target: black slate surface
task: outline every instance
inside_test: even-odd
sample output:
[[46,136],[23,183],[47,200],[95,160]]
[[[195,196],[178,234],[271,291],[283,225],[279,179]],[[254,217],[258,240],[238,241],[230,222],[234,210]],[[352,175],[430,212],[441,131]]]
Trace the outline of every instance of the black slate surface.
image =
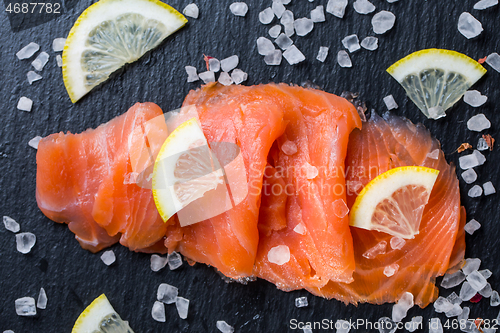
[[[67,96],[51,45],[54,38],[66,36],[79,14],[94,1],[88,0],[65,1],[62,15],[36,18],[9,17],[4,10],[11,1],[4,0],[0,20],[0,79],[0,153],[0,214],[11,216],[21,224],[21,230],[36,233],[37,242],[30,254],[24,255],[16,251],[14,234],[0,226],[0,332],[10,329],[17,333],[32,332],[69,332],[81,311],[99,294],[106,293],[114,307],[136,332],[216,332],[215,321],[224,319],[239,332],[295,332],[289,320],[308,321],[365,320],[373,322],[383,316],[391,316],[391,306],[361,305],[357,307],[315,297],[304,291],[284,293],[262,280],[247,285],[227,284],[210,268],[200,264],[191,267],[186,264],[176,271],[163,270],[157,273],[150,271],[150,255],[134,253],[119,245],[112,246],[118,258],[114,266],[106,267],[96,255],[82,249],[66,226],[49,221],[37,208],[35,197],[36,151],[26,144],[35,135],[45,136],[58,131],[79,132],[107,121],[124,112],[136,102],[154,101],[165,111],[179,107],[189,90],[198,87],[199,83],[186,83],[185,65],[194,65],[200,71],[204,68],[203,53],[221,59],[237,53],[240,58],[239,68],[249,73],[247,84],[274,82],[291,82],[299,84],[309,80],[327,91],[338,94],[345,90],[358,91],[371,108],[381,111],[386,109],[381,98],[392,93],[400,107],[396,113],[425,124],[440,141],[449,161],[457,163],[459,154],[453,152],[463,141],[475,145],[481,134],[467,131],[466,122],[473,114],[483,112],[492,122],[492,128],[484,132],[497,137],[499,120],[497,104],[500,100],[500,74],[487,66],[488,72],[474,87],[490,98],[483,107],[473,108],[460,101],[445,118],[437,121],[427,120],[406,96],[402,88],[384,71],[391,63],[416,50],[433,47],[453,49],[477,59],[499,50],[500,6],[480,12],[472,9],[475,0],[404,0],[391,4],[383,0],[372,0],[378,10],[391,10],[397,17],[395,28],[379,37],[379,49],[373,52],[362,50],[352,55],[353,68],[340,68],[336,62],[336,53],[342,48],[341,39],[354,32],[361,38],[373,34],[370,22],[372,15],[360,15],[354,12],[351,0],[343,20],[326,13],[327,22],[317,24],[307,37],[291,37],[308,60],[292,67],[284,61],[280,67],[267,67],[257,52],[255,40],[260,36],[265,36],[272,25],[264,26],[258,22],[258,13],[272,1],[248,1],[249,9],[247,17],[234,17],[229,10],[230,0],[199,1],[200,15],[158,48],[135,63],[127,66],[110,80],[74,105]],[[500,289],[498,249],[500,234],[497,227],[499,216],[498,195],[473,199],[466,197],[469,186],[460,180],[461,195],[469,216],[481,222],[482,228],[472,236],[467,235],[466,257],[478,257],[494,274],[489,280],[494,289]],[[167,323],[157,323],[150,316],[158,285],[163,282],[178,286],[180,295],[191,300],[188,320],[179,319],[174,305],[166,306]],[[43,79],[30,86],[26,78],[32,59],[19,61],[14,54],[33,40],[52,57],[41,73]],[[38,297],[39,287],[44,287],[48,296],[48,306],[33,318],[17,317],[13,301],[24,296]],[[456,29],[459,15],[467,10],[482,22],[485,30],[476,40],[467,40]],[[476,169],[479,175],[478,185],[490,180],[500,190],[498,178],[499,153],[486,151],[487,162]],[[326,5],[327,0],[293,0],[289,6],[297,18],[305,16],[317,5]],[[496,318],[499,308],[491,308],[487,299],[471,306],[471,317]],[[434,312],[431,306],[423,310],[416,307],[409,311],[408,316],[423,315],[425,324],[432,317],[438,317],[445,323],[446,316]],[[30,114],[16,109],[17,102],[22,95],[35,101]],[[324,65],[315,60],[319,46],[330,46],[330,53]],[[298,296],[308,296],[309,307],[298,309],[293,304]],[[170,0],[172,7],[182,10],[190,1]],[[352,332],[374,331],[360,327]],[[441,289],[442,295],[446,296],[452,291]],[[314,331],[335,332],[334,328]]]

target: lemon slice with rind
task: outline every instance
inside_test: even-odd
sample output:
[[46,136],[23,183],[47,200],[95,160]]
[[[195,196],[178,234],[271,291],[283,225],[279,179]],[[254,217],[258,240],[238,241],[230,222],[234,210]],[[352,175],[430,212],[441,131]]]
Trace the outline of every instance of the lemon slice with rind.
[[446,116],[445,111],[454,105],[472,85],[476,82],[486,73],[486,69],[476,61],[465,55],[455,51],[440,49],[426,49],[413,53],[398,61],[388,68],[387,72],[402,85],[409,97],[428,118],[436,119]]
[[407,166],[392,169],[376,177],[366,185],[357,197],[351,209],[350,220],[350,225],[355,227],[383,232],[406,239],[411,239],[418,233],[423,212],[439,172],[438,170],[419,166]]
[[93,301],[80,315],[76,321],[71,333],[106,333],[110,332],[117,333],[134,333],[132,329],[129,327],[128,322],[122,320],[111,305],[104,293]]
[[134,62],[147,52],[158,46],[164,39],[185,25],[187,21],[185,17],[167,4],[157,0],[102,0],[90,6],[82,13],[73,26],[67,38],[63,52],[63,77],[66,88],[73,103],[78,100],[96,86],[108,79],[109,75],[127,63]]

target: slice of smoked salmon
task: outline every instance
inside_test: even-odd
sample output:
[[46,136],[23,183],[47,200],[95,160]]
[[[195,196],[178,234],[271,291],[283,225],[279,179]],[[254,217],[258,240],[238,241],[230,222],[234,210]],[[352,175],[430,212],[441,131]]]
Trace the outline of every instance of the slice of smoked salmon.
[[[392,249],[390,244],[392,236],[384,233],[351,227],[353,239],[356,269],[353,275],[354,281],[349,284],[330,282],[323,288],[308,288],[313,294],[328,298],[334,298],[349,303],[367,302],[378,304],[397,301],[405,291],[412,293],[416,303],[423,308],[438,297],[438,290],[434,285],[436,277],[444,274],[450,266],[455,266],[463,259],[465,247],[463,228],[465,221],[465,211],[461,208],[458,182],[454,166],[447,164],[439,143],[422,125],[415,125],[403,118],[388,114],[382,118],[373,112],[371,117],[363,126],[362,130],[356,130],[351,134],[346,161],[347,199],[350,208],[354,202],[357,194],[367,183],[378,175],[394,167],[413,165],[420,165],[440,170],[440,172],[424,211],[419,234],[407,241],[401,249]],[[378,255],[372,259],[368,259],[362,254],[382,242],[387,242],[386,252]],[[391,268],[384,274],[386,267]]]
[[[275,90],[270,93],[275,95],[286,110],[285,119],[288,123],[285,132],[276,142],[268,158],[270,164],[263,189],[263,196],[259,223],[260,235],[259,246],[254,271],[255,275],[276,284],[280,289],[287,290],[324,286],[329,280],[347,282],[352,281],[352,273],[355,266],[352,241],[347,214],[338,208],[346,205],[345,182],[343,170],[349,135],[354,128],[362,126],[359,116],[353,105],[344,99],[328,93],[312,89],[305,89],[293,86],[280,85],[269,87]],[[287,262],[277,262],[273,251],[284,248],[291,253]]]
[[[164,236],[167,226],[161,220],[154,206],[151,190],[142,188],[134,183],[124,183],[124,178],[133,171],[131,165],[129,143],[143,137],[143,132],[138,132],[137,128],[147,130],[149,120],[162,116],[162,110],[153,103],[137,103],[124,114],[95,129],[90,129],[80,134],[62,133],[53,134],[40,141],[37,154],[37,183],[36,194],[38,206],[47,217],[57,222],[67,223],[82,247],[95,252],[119,241],[134,250],[159,251],[158,243]],[[161,144],[168,134],[161,129],[156,128],[154,132],[159,143],[151,143],[153,150]]]

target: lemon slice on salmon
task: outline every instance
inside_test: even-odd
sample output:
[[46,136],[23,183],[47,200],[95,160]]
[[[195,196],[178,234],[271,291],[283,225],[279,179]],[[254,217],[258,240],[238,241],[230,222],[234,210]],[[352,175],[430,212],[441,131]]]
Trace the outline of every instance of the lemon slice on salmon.
[[428,201],[439,171],[434,169],[418,166],[408,166],[395,168],[381,174],[368,183],[357,197],[351,210],[350,219],[350,225],[355,227],[383,232],[388,234],[406,239],[411,239],[418,234],[424,208]]
[[[224,184],[224,175],[216,158],[211,152],[203,132],[196,118],[192,118],[179,126],[167,137],[156,159],[153,174],[153,193],[155,204],[162,219],[166,221],[176,213],[194,201],[203,197],[206,192],[216,189],[220,184]],[[188,225],[180,219],[181,226]]]
[[437,119],[446,116],[445,111],[454,105],[472,85],[476,82],[486,73],[486,69],[476,61],[465,55],[455,51],[440,49],[426,49],[413,53],[398,61],[388,68],[387,72],[402,85],[409,97],[428,118]]
[[108,332],[123,333],[134,333],[126,321],[123,321],[113,308],[104,293],[93,301],[80,315],[76,321],[71,333],[104,333]]
[[177,11],[168,5],[158,0],[101,0],[88,7],[79,17],[69,32],[63,51],[63,77],[65,86],[73,103],[77,101],[96,86],[108,79],[109,75],[127,63],[135,62],[146,53],[156,47],[167,37],[185,25],[187,19]]

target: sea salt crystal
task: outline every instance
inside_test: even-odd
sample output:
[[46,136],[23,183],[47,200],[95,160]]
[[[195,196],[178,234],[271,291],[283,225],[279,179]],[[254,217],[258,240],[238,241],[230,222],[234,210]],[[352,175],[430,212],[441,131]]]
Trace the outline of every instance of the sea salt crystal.
[[485,196],[490,195],[496,193],[495,187],[493,185],[491,181],[490,181],[483,184],[484,194]]
[[246,14],[248,10],[248,5],[244,2],[235,2],[231,4],[229,8],[233,15],[238,16],[242,16],[243,18]]
[[152,254],[150,260],[150,266],[152,271],[157,272],[164,268],[167,264],[168,260],[166,257],[163,257],[156,254]]
[[360,46],[368,50],[373,51],[377,49],[378,47],[378,38],[376,37],[375,37],[370,36],[366,37],[362,40]]
[[189,17],[191,17],[197,19],[199,16],[199,10],[198,6],[195,3],[191,3],[186,6],[183,11],[183,14]]
[[282,150],[284,154],[289,156],[294,155],[297,151],[297,146],[293,141],[287,140],[281,146],[281,150]]
[[481,0],[475,4],[473,8],[477,10],[483,10],[494,6],[498,4],[500,2],[497,0]]
[[449,311],[453,308],[453,304],[447,299],[441,296],[439,296],[436,300],[433,305],[436,312],[439,313],[445,313]]
[[334,16],[339,18],[343,18],[345,14],[345,10],[348,4],[348,0],[329,0],[327,4],[326,11]]
[[321,62],[324,62],[326,59],[328,55],[329,48],[324,46],[320,46],[320,48],[317,55],[316,59]]
[[307,307],[308,305],[308,301],[307,297],[299,297],[295,299],[295,306],[298,308]]
[[287,37],[289,37],[293,36],[295,32],[294,23],[288,23],[284,24],[284,32]]
[[479,165],[483,165],[486,161],[486,159],[484,155],[477,150],[474,150],[472,154],[477,158]]
[[221,65],[222,71],[229,72],[238,66],[239,62],[239,59],[237,55],[233,55],[229,57],[222,60],[220,61]]
[[399,265],[395,263],[390,265],[389,265],[385,267],[384,268],[383,274],[388,277],[390,277],[394,275],[399,269]]
[[421,316],[415,316],[417,317],[413,317],[411,321],[405,323],[405,329],[409,331],[409,332],[413,332],[417,330],[418,329],[422,329],[423,327],[422,322],[423,324],[423,317]]
[[16,299],[15,302],[15,307],[17,315],[22,316],[32,316],[36,315],[36,309],[35,302],[34,298],[30,297],[21,297],[23,298]]
[[443,327],[440,319],[438,318],[431,318],[429,325],[429,333],[443,333]]
[[65,43],[66,43],[66,38],[55,38],[52,43],[52,47],[54,52],[58,52],[63,51]]
[[491,277],[492,273],[489,269],[484,269],[479,271],[477,271],[485,277],[485,279],[489,279],[487,278]]
[[21,252],[21,253],[25,254],[29,253],[35,244],[36,242],[36,237],[33,233],[27,232],[22,233],[16,234],[16,239],[17,251]]
[[467,233],[471,235],[481,227],[481,224],[477,221],[474,219],[473,219],[466,224],[465,223],[464,229]]
[[181,297],[177,297],[175,302],[179,317],[182,319],[186,319],[188,315],[189,304],[189,300],[185,298]]
[[306,230],[305,226],[302,222],[298,224],[297,224],[293,230],[295,232],[299,234],[304,235],[306,234]]
[[30,112],[32,108],[33,102],[32,100],[24,96],[22,96],[19,100],[16,108],[22,111]]
[[115,262],[116,258],[115,254],[113,250],[107,250],[109,251],[105,251],[101,256],[101,259],[105,265],[109,266]]
[[396,332],[397,328],[398,328],[396,323],[391,320],[391,319],[387,317],[383,317],[377,320],[378,324],[376,324],[380,333],[392,333]]
[[211,59],[210,57],[208,61],[209,65],[209,70],[214,72],[218,72],[220,69],[220,61],[217,59],[212,57]]
[[462,324],[460,325],[460,329],[462,332],[471,333],[480,333],[476,325],[473,321],[462,321]]
[[228,322],[222,321],[217,321],[216,324],[217,329],[221,332],[224,333],[232,333],[234,332],[234,328],[230,325],[226,323]]
[[460,305],[458,304],[453,304],[451,309],[444,314],[448,317],[448,318],[457,316],[461,314],[462,313],[462,309]]
[[314,24],[314,23],[311,19],[307,18],[300,18],[294,21],[294,27],[295,31],[298,36],[304,36],[311,32],[313,30]]
[[19,60],[26,59],[27,59],[33,56],[39,49],[40,48],[38,44],[33,42],[31,42],[16,53],[16,57],[17,56]]
[[264,62],[268,65],[280,65],[282,60],[282,51],[277,49],[270,54],[266,55],[264,58]]
[[293,41],[287,36],[283,33],[281,33],[275,41],[275,42],[282,50],[286,50],[287,49],[291,46],[293,45]]
[[219,75],[218,82],[225,86],[229,86],[234,83],[230,75],[226,72],[223,72]]
[[468,275],[475,271],[478,271],[479,268],[481,263],[481,260],[477,258],[467,258],[463,267],[462,268],[463,273],[467,276]]
[[332,203],[335,215],[340,218],[344,218],[349,213],[349,209],[346,203],[343,199],[337,199]]
[[466,103],[474,107],[478,107],[484,104],[488,100],[487,96],[481,94],[479,91],[475,90],[470,90],[465,92],[463,98],[465,103]]
[[441,285],[442,287],[448,289],[456,286],[460,284],[464,281],[466,277],[464,273],[462,271],[458,271],[452,274],[446,273],[443,278]]
[[285,25],[289,23],[293,23],[294,21],[294,15],[292,11],[288,10],[286,10],[283,14],[281,18],[280,19],[280,23],[283,25]]
[[166,320],[165,311],[165,307],[163,303],[158,301],[155,301],[154,305],[153,305],[151,313],[154,320],[160,322],[165,322]]
[[456,304],[460,305],[462,302],[462,301],[458,295],[454,292],[452,292],[447,298],[448,301],[452,304]]
[[3,223],[6,229],[14,233],[16,233],[20,231],[20,225],[15,220],[8,216],[3,216]]
[[351,324],[349,321],[338,319],[335,324],[336,332],[337,333],[349,333],[351,328]]
[[473,271],[475,272],[470,273],[466,278],[469,283],[474,290],[479,291],[485,287],[487,283],[487,280],[477,271]]
[[383,100],[386,105],[386,107],[389,109],[387,110],[397,109],[398,107],[398,106],[393,96],[394,95],[389,95],[385,97],[384,96]]
[[459,159],[459,165],[461,169],[466,170],[477,166],[480,165],[477,155],[473,154],[468,154],[470,155],[461,156]]
[[268,39],[264,37],[260,37],[258,38],[257,39],[257,46],[259,54],[264,56],[269,54],[273,52],[275,49],[273,42]]
[[396,17],[392,12],[386,11],[383,10],[374,15],[371,21],[373,29],[376,34],[383,34],[393,28],[393,27],[395,23]]
[[27,78],[30,85],[34,82],[42,79],[42,76],[33,71],[29,71],[27,74]]
[[464,12],[459,16],[458,27],[459,32],[463,35],[468,39],[470,39],[479,36],[483,30],[481,22],[479,21],[468,12]]
[[353,4],[354,9],[357,13],[362,14],[368,14],[374,11],[376,8],[372,3],[367,0],[356,0]]
[[340,66],[343,67],[352,67],[352,63],[348,53],[344,50],[340,50],[338,53],[337,57],[337,61]]
[[342,41],[343,46],[351,53],[352,53],[361,49],[361,47],[359,44],[359,40],[356,34],[351,34],[353,35],[346,36]]
[[268,261],[275,264],[280,265],[280,266],[286,263],[290,260],[290,251],[288,246],[286,245],[279,245],[270,249],[267,256],[268,257]]
[[16,333],[14,331],[10,330],[7,330],[3,331],[3,333]]
[[279,20],[280,17],[281,18],[286,9],[282,3],[277,1],[273,1],[272,6],[272,8],[271,6],[273,12]]
[[462,312],[457,318],[458,321],[463,320],[465,321],[469,319],[470,309],[469,307],[463,307]]
[[168,265],[170,270],[174,270],[182,266],[182,258],[180,254],[175,251],[167,255],[168,261]]
[[472,198],[480,197],[482,195],[483,191],[483,189],[478,185],[474,185],[468,192],[468,196]]
[[493,291],[491,296],[490,297],[490,306],[495,307],[499,305],[500,305],[500,296],[498,292],[497,291]]
[[488,150],[489,148],[489,147],[485,139],[483,138],[479,138],[477,145],[477,150],[482,151]]
[[471,287],[470,283],[466,281],[466,282],[463,283],[459,294],[460,298],[464,301],[468,301],[473,297],[476,295],[477,291]]
[[475,169],[470,168],[463,172],[461,175],[464,181],[468,184],[470,184],[477,180],[477,173],[473,170]]
[[489,55],[488,56],[485,62],[498,72],[500,72],[500,54],[499,56],[496,52]]
[[259,13],[259,21],[263,24],[267,24],[271,23],[274,17],[274,13],[272,9],[273,8],[268,7]]
[[187,82],[194,82],[200,79],[197,73],[197,71],[196,67],[192,66],[185,66],[185,70],[188,75]]
[[281,25],[276,25],[271,28],[270,28],[268,32],[271,38],[277,38],[281,32]]
[[165,283],[161,283],[158,288],[157,291],[157,300],[166,304],[174,304],[178,295],[178,288],[174,286]]
[[479,294],[486,298],[490,298],[488,297],[492,296],[493,290],[490,283],[487,283],[480,291],[479,289]]
[[303,333],[313,333],[313,332],[309,324],[307,325],[303,328]]
[[31,63],[35,70],[40,71],[42,70],[48,61],[49,59],[49,55],[45,52],[41,52],[33,62]]
[[321,5],[320,5],[315,8],[316,9],[311,10],[310,15],[311,20],[315,23],[322,22],[326,21],[325,20],[324,7]]
[[485,129],[487,129],[491,127],[491,123],[486,117],[484,114],[480,113],[470,118],[467,123],[468,130],[480,132]]
[[385,254],[386,252],[387,241],[381,241],[381,242],[369,249],[365,252],[362,256],[368,259],[373,259],[377,256],[381,254]]
[[46,293],[43,287],[42,287],[39,292],[39,294],[37,302],[37,308],[42,309],[46,309],[47,304],[48,300]]
[[303,53],[294,45],[293,45],[289,47],[283,52],[283,57],[287,60],[290,65],[294,65],[303,61],[306,59]]
[[396,236],[391,238],[390,243],[391,248],[395,250],[399,250],[399,249],[403,248],[406,242],[404,239]]
[[238,85],[247,80],[248,78],[248,74],[240,69],[236,68],[231,72],[231,77],[234,83],[234,84]]
[[200,79],[202,79],[205,84],[212,82],[215,82],[215,73],[212,71],[207,71],[203,72],[198,74],[198,75]]
[[62,67],[63,65],[63,61],[61,55],[57,55],[56,58],[56,62],[58,67]]

